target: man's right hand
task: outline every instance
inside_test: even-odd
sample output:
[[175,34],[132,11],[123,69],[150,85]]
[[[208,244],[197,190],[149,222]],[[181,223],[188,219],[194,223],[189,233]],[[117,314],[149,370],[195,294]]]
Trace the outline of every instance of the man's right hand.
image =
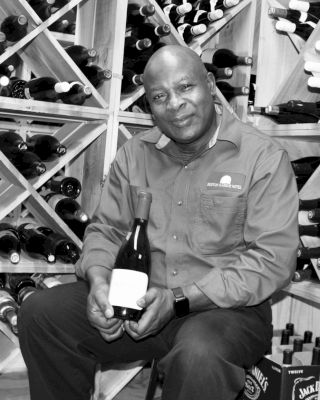
[[107,270],[101,267],[91,267],[88,271],[87,275],[90,287],[87,303],[87,313],[88,319],[92,326],[98,329],[103,338],[108,342],[114,341],[119,338],[124,334],[123,321],[113,317],[114,313],[113,308],[108,300],[109,284],[108,285],[110,271]]

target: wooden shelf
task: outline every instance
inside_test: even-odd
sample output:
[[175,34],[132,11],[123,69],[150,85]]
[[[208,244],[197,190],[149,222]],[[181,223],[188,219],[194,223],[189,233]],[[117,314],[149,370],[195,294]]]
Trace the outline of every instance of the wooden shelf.
[[48,263],[44,260],[38,260],[34,258],[29,257],[25,254],[23,254],[19,263],[17,264],[12,264],[6,260],[0,257],[0,273],[38,273],[61,274],[69,274],[75,272],[75,266],[72,264],[68,264],[57,262],[52,264]]
[[318,281],[302,281],[304,282],[300,282],[292,283],[284,289],[282,290],[287,293],[301,298],[307,300],[311,301],[315,303],[320,304],[320,282]]

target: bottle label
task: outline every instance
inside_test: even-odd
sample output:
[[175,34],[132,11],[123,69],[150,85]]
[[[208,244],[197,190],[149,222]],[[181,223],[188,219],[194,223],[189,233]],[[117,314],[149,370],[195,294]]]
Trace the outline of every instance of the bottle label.
[[202,10],[198,10],[195,15],[193,19],[193,23],[198,23],[200,19],[201,22],[200,16],[201,18],[201,15],[205,16],[206,15],[206,11]]
[[177,29],[177,30],[180,35],[184,35],[183,34],[185,30],[189,25],[188,23],[184,23],[184,24],[179,25]]
[[30,89],[29,88],[25,88],[24,91],[24,92],[26,99],[33,99],[31,100],[35,99],[31,96],[30,91]]
[[144,296],[147,290],[148,282],[148,277],[146,273],[125,269],[121,269],[115,268],[112,272],[110,284],[109,295],[109,301],[111,305],[141,310],[141,308],[136,304],[138,299]]
[[54,210],[59,201],[65,198],[65,196],[60,194],[55,194],[51,196],[48,200],[49,201],[47,201],[50,206],[51,206]]
[[0,239],[5,236],[10,236],[12,237],[17,238],[16,234],[13,233],[15,232],[10,231],[10,229],[2,231],[0,231]]

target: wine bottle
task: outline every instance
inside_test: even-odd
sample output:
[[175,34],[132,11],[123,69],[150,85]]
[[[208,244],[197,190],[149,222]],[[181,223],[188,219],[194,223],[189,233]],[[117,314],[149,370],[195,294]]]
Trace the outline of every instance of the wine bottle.
[[290,332],[291,331],[287,329],[283,329],[281,333],[281,339],[280,343],[281,345],[285,345],[289,344]]
[[0,289],[4,289],[6,285],[7,278],[5,277],[7,276],[6,273],[0,273]]
[[299,352],[303,351],[303,339],[299,338],[295,338],[293,342],[293,352]]
[[85,66],[94,60],[97,56],[97,51],[93,48],[86,48],[85,46],[79,45],[71,45],[65,48],[66,53],[72,58],[72,59],[80,68]]
[[287,321],[285,328],[285,329],[289,331],[289,335],[292,336],[294,335],[294,323],[288,322]]
[[75,264],[78,259],[80,255],[77,247],[74,242],[64,235],[57,232],[54,232],[51,228],[42,226],[38,228],[40,232],[47,236],[52,241],[53,245],[53,251],[56,259],[61,261],[65,263],[71,263]]
[[143,51],[151,47],[152,43],[150,39],[149,38],[139,39],[133,35],[132,35],[125,38],[125,42],[124,55],[129,58],[134,59],[138,58]]
[[158,42],[154,44],[149,48],[140,53],[138,57],[133,59],[128,57],[124,54],[123,64],[123,68],[125,69],[129,69],[133,70],[136,74],[142,74],[144,71],[145,66],[152,54],[158,50],[160,48],[165,46],[166,44],[160,41],[158,41]]
[[249,88],[246,86],[233,86],[227,82],[223,81],[218,81],[217,80],[216,85],[219,89],[226,99],[228,101],[230,101],[233,97],[238,96],[248,96],[249,92]]
[[147,4],[142,6],[136,3],[130,3],[129,5],[128,3],[127,14],[127,18],[126,22],[127,26],[131,25],[135,25],[136,26],[144,23],[146,18],[151,16],[155,14],[155,8],[152,4]]
[[312,351],[312,356],[311,365],[320,365],[320,347],[314,347]]
[[314,28],[317,23],[319,19],[311,14],[310,14],[306,12],[296,10],[279,8],[275,7],[270,7],[268,10],[268,15],[274,18],[283,18],[291,22],[299,24],[300,23],[310,23],[310,25]]
[[294,171],[295,175],[307,175],[309,176],[319,167],[320,163],[320,157],[314,156],[308,156],[310,157],[305,157],[291,161],[291,164]]
[[235,67],[239,65],[248,65],[248,66],[252,65],[252,57],[236,55],[232,50],[224,48],[218,49],[208,49],[201,54],[201,57],[204,62],[208,62],[213,64],[220,68],[227,67]]
[[217,79],[228,79],[232,77],[233,73],[233,72],[232,68],[227,67],[221,68],[219,68],[212,64],[206,63],[204,63],[205,67],[208,72],[212,72],[216,80]]
[[228,9],[237,5],[241,1],[239,0],[216,0],[215,5],[215,9],[222,9],[224,11]]
[[130,93],[136,89],[139,86],[143,84],[143,75],[141,74],[135,74],[135,72],[129,69],[123,69],[122,75],[123,75],[121,87],[121,93],[126,94]]
[[314,29],[315,28],[310,25],[311,24],[305,23],[296,24],[287,20],[280,20],[276,22],[275,26],[276,30],[283,32],[289,33],[293,33],[297,35],[303,39],[303,40],[307,40],[309,36],[310,36]]
[[193,25],[187,23],[183,23],[177,27],[177,30],[180,35],[187,44],[191,42],[195,37],[200,35],[206,32],[207,28],[205,24],[201,24]]
[[11,15],[5,18],[2,22],[0,26],[0,31],[4,33],[6,37],[6,40],[11,42],[15,42],[23,38],[27,33],[28,20],[26,16],[21,14],[21,15],[17,16],[15,15]]
[[38,100],[45,101],[52,101],[54,102],[58,100],[60,95],[61,94],[69,90],[70,86],[67,82],[59,82],[56,78],[50,77],[42,77],[38,78],[34,78],[28,81],[20,79],[12,79],[11,88],[11,96],[15,98],[28,99]]
[[313,332],[309,330],[306,330],[304,333],[303,339],[303,343],[312,343],[312,340]]
[[310,221],[319,223],[320,221],[320,208],[314,208],[316,209],[309,210],[308,213],[308,218]]
[[25,141],[23,139],[18,133],[11,131],[0,131],[0,150],[6,154],[6,150],[8,149],[9,153],[14,151],[18,152],[22,152],[27,150],[27,145]]
[[30,6],[33,7],[39,6],[41,4],[51,5],[55,4],[55,0],[27,0]]
[[46,260],[49,263],[55,263],[55,256],[53,250],[53,244],[51,240],[38,229],[40,227],[34,223],[24,223],[19,225],[18,230],[19,235],[21,243],[22,249],[33,258],[42,259]]
[[314,199],[299,199],[299,210],[308,210],[318,208],[320,208],[320,198],[316,198]]
[[314,268],[313,266],[309,261],[306,265],[306,267],[301,269],[297,269],[294,273],[292,280],[294,282],[298,282],[307,281],[311,279],[314,275]]
[[18,332],[17,319],[17,315],[18,305],[14,299],[8,292],[7,290],[1,289],[0,292],[0,320],[9,324],[12,330],[16,335]]
[[60,99],[61,99],[63,103],[77,105],[82,105],[86,100],[86,99],[92,95],[92,91],[90,87],[86,86],[79,82],[75,81],[74,82],[70,82],[70,86],[69,90],[63,93],[60,93],[59,98]]
[[120,247],[111,276],[109,291],[109,301],[114,310],[114,315],[116,318],[133,320],[138,321],[143,311],[135,302],[147,292],[150,263],[150,248],[147,233],[147,224],[152,197],[150,193],[141,190],[138,195],[138,203],[132,228]]
[[21,305],[23,301],[37,290],[34,280],[32,279],[30,274],[11,273],[13,274],[8,274],[8,282],[11,292],[13,293],[17,300],[18,305]]
[[33,8],[38,15],[41,19],[43,21],[44,21],[51,17],[51,15],[52,15],[60,9],[53,4],[47,4],[46,2],[42,2],[40,3],[34,4]]
[[297,10],[307,12],[319,18],[320,18],[320,2],[313,2],[311,3],[306,1],[290,0],[289,4],[289,8],[293,10]]
[[305,236],[320,237],[320,225],[318,224],[314,224],[310,225],[299,225],[299,235],[301,236]]
[[150,39],[153,44],[157,43],[162,37],[167,36],[171,33],[171,29],[169,24],[155,25],[151,23],[144,23],[137,26],[132,27],[132,31],[131,32],[137,37],[141,39],[146,38]]
[[[0,64],[0,76],[10,77],[13,72],[15,69],[13,65],[11,64]],[[4,81],[3,80],[0,84],[3,86],[5,85]],[[8,78],[7,80],[7,84],[9,84],[10,80]]]
[[217,10],[212,11],[198,10],[193,9],[193,10],[185,15],[183,21],[185,23],[190,23],[191,25],[203,23],[207,26],[220,19],[223,17],[223,11],[219,9]]
[[1,30],[0,32],[0,55],[6,50],[7,46],[6,36]]
[[86,228],[89,223],[89,218],[87,214],[82,209],[79,203],[74,199],[55,193],[50,193],[45,196],[45,199],[48,203],[55,211],[60,217],[79,238],[82,239]]
[[81,69],[84,74],[95,88],[97,88],[101,87],[103,83],[107,80],[110,80],[112,76],[112,72],[108,69],[104,69],[97,65],[93,64],[89,65],[88,65],[81,67]]
[[297,257],[303,259],[308,259],[306,260],[313,258],[320,258],[320,247],[300,247],[298,248]]
[[[194,6],[193,5],[193,9],[197,10],[201,10],[209,12],[211,12],[215,10],[214,3],[215,5],[215,2],[211,0],[198,0]],[[224,11],[222,10],[221,10],[222,12]]]
[[63,145],[60,142],[55,136],[47,134],[36,134],[32,136],[27,136],[26,142],[28,147],[28,150],[33,152],[43,161],[50,161],[55,159],[58,157],[62,156],[67,153],[67,148]]
[[21,248],[20,244],[20,240],[18,232],[10,223],[0,222],[0,252],[1,256],[7,258],[11,263],[15,264],[19,263],[20,259]]
[[170,4],[164,7],[163,10],[164,13],[168,18],[173,25],[173,26],[177,27],[179,24],[179,20],[186,14],[192,10],[192,6],[189,2],[179,5],[174,4]]
[[293,362],[293,350],[291,349],[284,349],[283,352],[283,359],[282,364],[285,365],[291,365]]
[[46,188],[53,192],[61,194],[68,197],[74,198],[74,199],[78,197],[81,192],[82,187],[80,182],[77,178],[68,176],[60,175],[61,176],[56,176],[50,179],[46,184]]
[[30,179],[38,176],[46,172],[46,166],[36,154],[28,150],[23,152],[16,152],[6,155],[13,164],[26,179]]

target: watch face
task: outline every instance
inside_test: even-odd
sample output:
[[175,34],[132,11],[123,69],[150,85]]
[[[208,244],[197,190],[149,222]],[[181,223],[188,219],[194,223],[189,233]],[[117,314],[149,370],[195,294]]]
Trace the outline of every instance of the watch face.
[[182,297],[184,298],[176,299],[174,304],[176,317],[182,317],[188,314],[189,312],[189,301],[186,297]]

